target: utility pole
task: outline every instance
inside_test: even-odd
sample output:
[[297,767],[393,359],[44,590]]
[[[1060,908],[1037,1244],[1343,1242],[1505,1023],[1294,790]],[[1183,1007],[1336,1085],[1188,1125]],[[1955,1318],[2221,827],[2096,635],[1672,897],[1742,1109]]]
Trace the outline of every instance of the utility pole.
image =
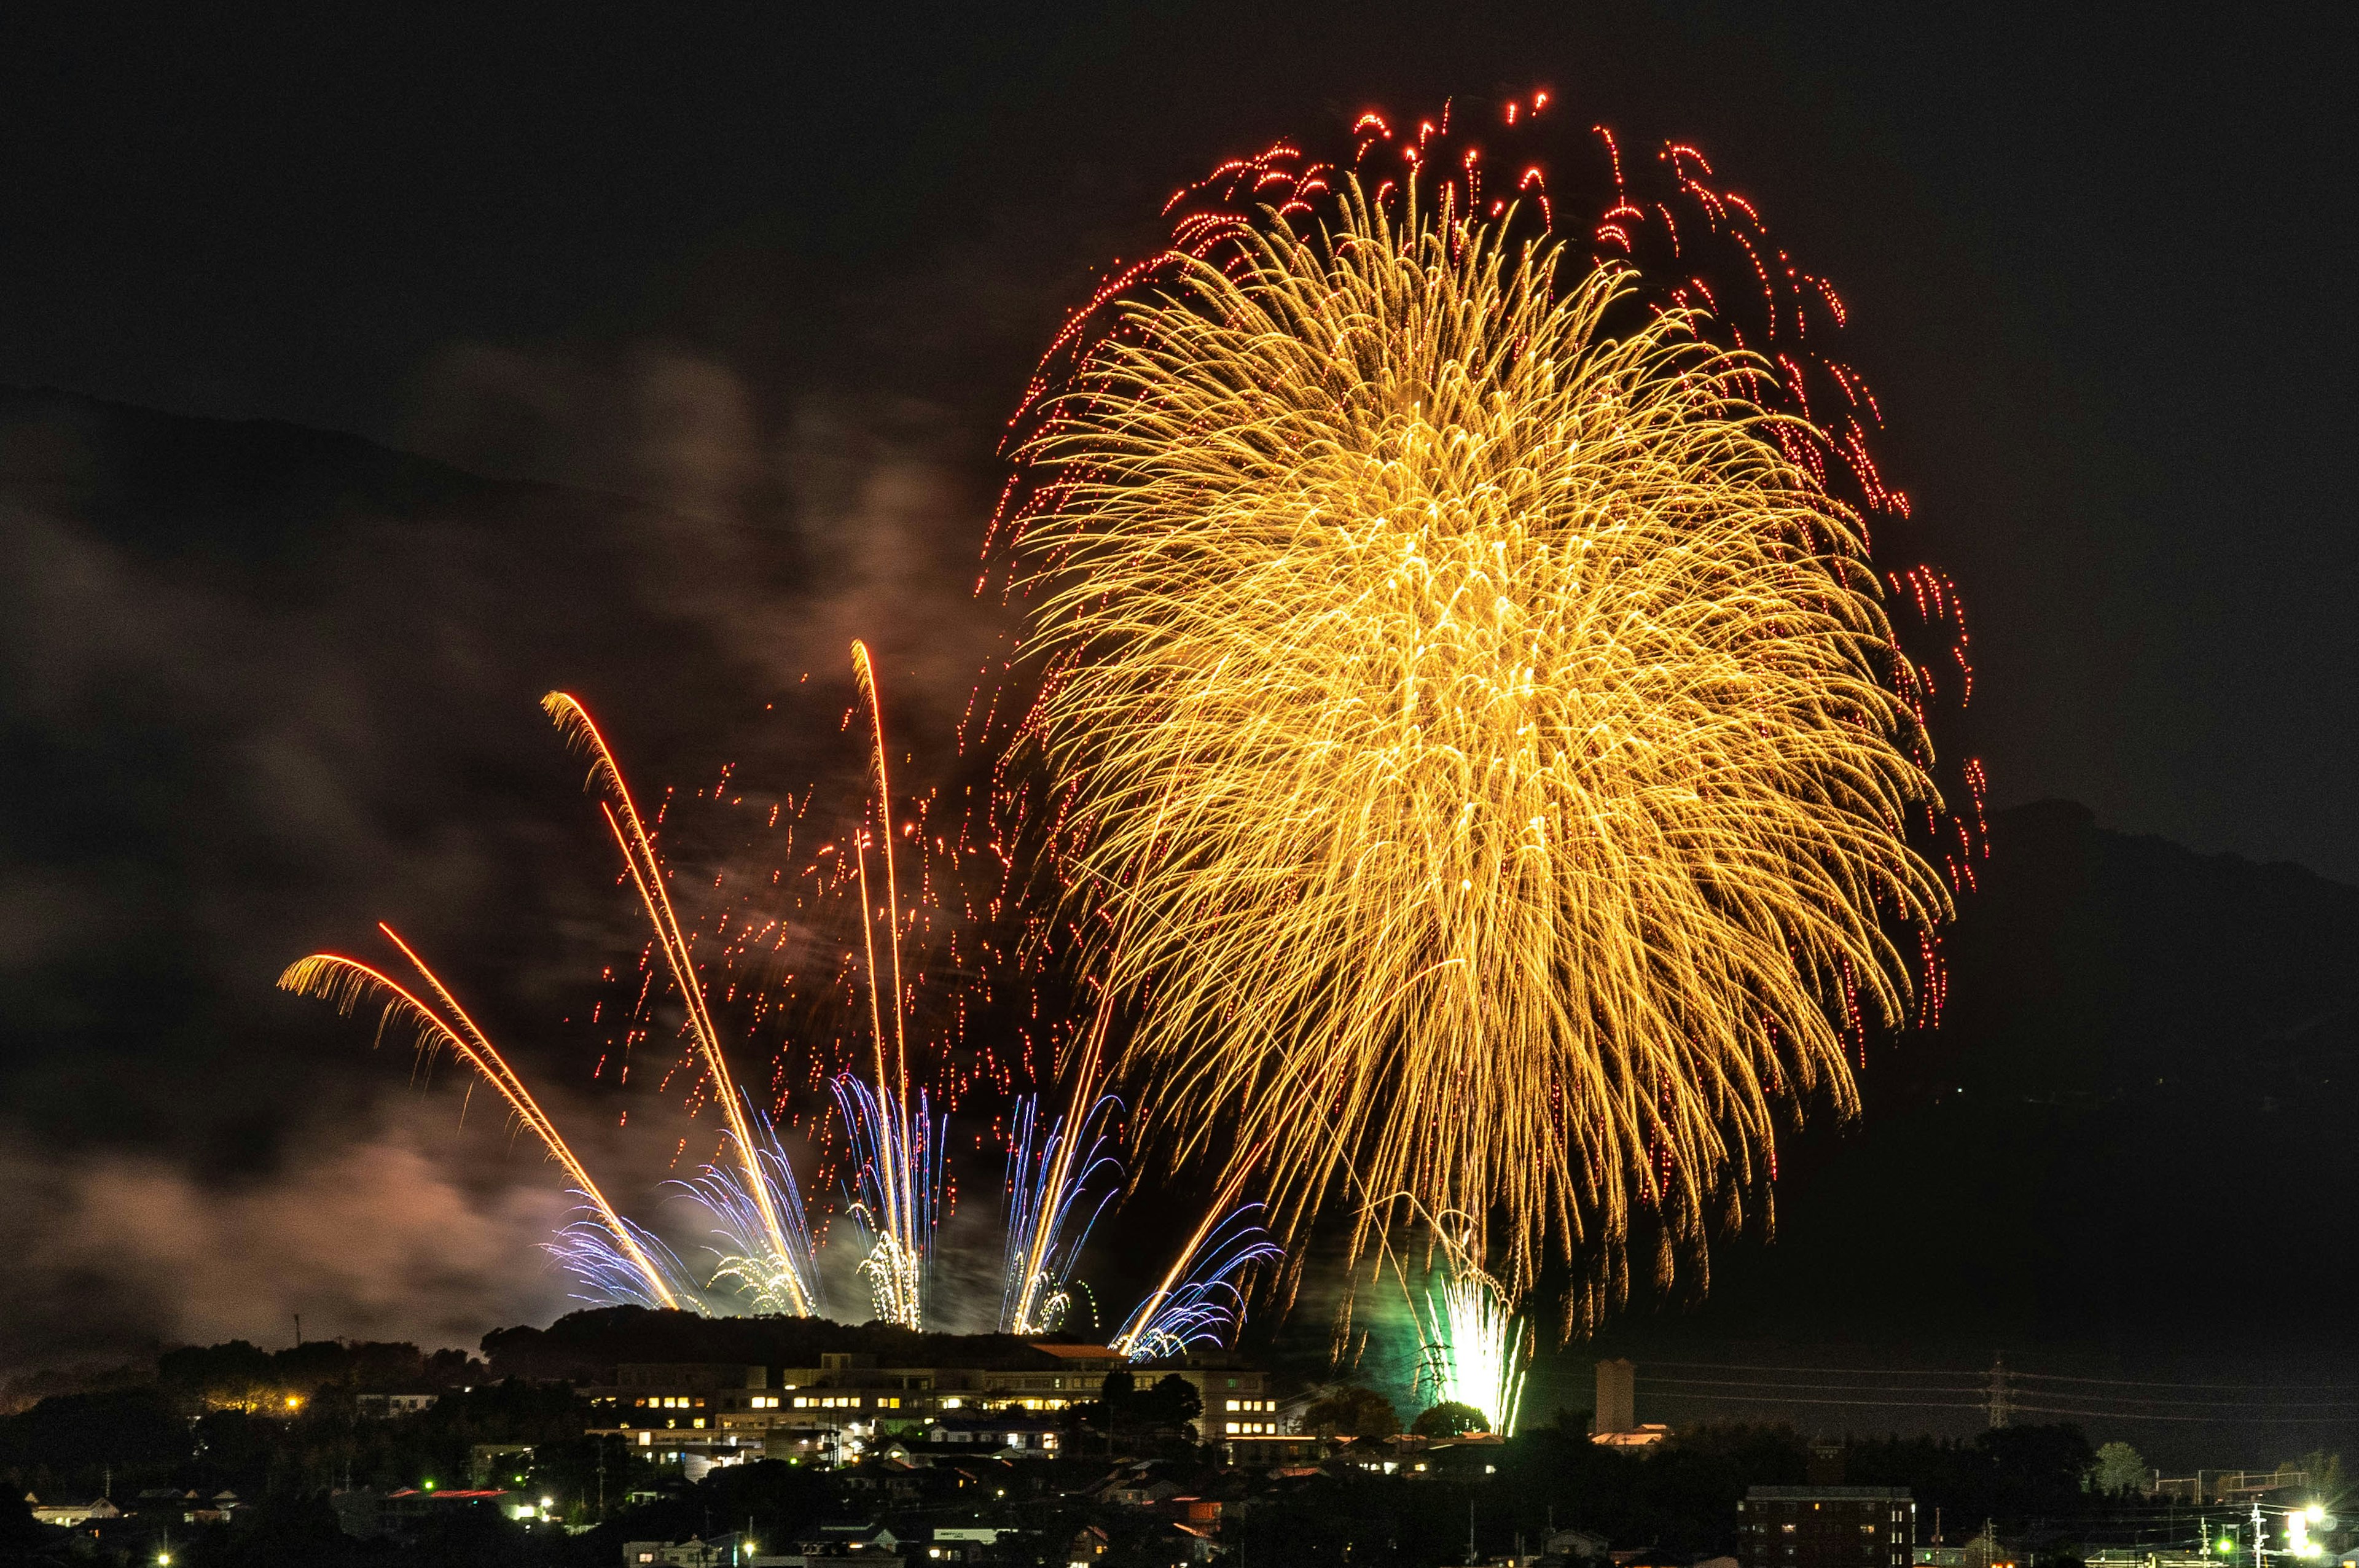
[[1989,1427],[1993,1430],[2006,1428],[2010,1423],[2012,1411],[2007,1374],[2002,1355],[1995,1355],[1994,1364],[1989,1373],[1986,1406]]
[[2251,1526],[2253,1532],[2253,1560],[2252,1568],[2262,1568],[2264,1558],[2264,1548],[2263,1540],[2264,1523],[2261,1505],[2256,1500],[2251,1510]]

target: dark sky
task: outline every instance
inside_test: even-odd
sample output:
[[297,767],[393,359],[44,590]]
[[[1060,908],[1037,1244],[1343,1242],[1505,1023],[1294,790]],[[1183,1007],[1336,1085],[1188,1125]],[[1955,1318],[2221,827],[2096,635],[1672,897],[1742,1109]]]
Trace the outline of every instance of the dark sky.
[[[187,416],[271,419],[353,433],[498,476],[585,485],[652,502],[712,528],[648,545],[627,518],[582,523],[622,541],[581,604],[617,617],[603,640],[539,600],[515,637],[542,537],[527,528],[494,549],[397,529],[334,589],[279,595],[271,573],[361,535],[251,541],[233,571],[207,565],[203,522],[187,538],[109,535],[9,514],[12,587],[0,601],[17,779],[0,960],[16,1006],[6,1156],[46,1196],[40,1246],[110,1292],[123,1271],[53,1239],[107,1202],[89,1181],[157,1216],[132,1250],[162,1259],[283,1234],[301,1181],[358,1194],[433,1179],[449,1118],[285,1054],[223,1090],[207,1076],[277,1000],[236,1001],[297,946],[361,930],[380,912],[445,925],[452,943],[533,920],[583,962],[603,884],[517,892],[543,860],[593,843],[527,705],[546,683],[601,676],[658,777],[701,777],[804,668],[832,668],[848,636],[879,639],[918,706],[954,701],[989,630],[956,607],[994,487],[996,425],[1091,268],[1151,242],[1160,199],[1216,160],[1367,107],[1429,108],[1450,95],[1552,88],[1569,113],[1703,148],[1854,310],[1851,351],[1881,395],[1886,464],[1968,598],[1980,672],[1973,739],[2001,804],[2053,795],[2083,801],[2104,823],[2359,880],[2359,654],[2346,607],[2359,585],[2345,476],[2353,426],[2353,59],[2346,12],[2275,5],[2183,13],[1991,6],[1552,5],[503,8],[459,24],[311,10],[19,8],[0,27],[0,377]],[[122,1321],[156,1334],[237,1328],[306,1298],[349,1306],[321,1331],[429,1332],[547,1304],[461,1276],[440,1319],[374,1296],[324,1236],[302,1254],[319,1281],[245,1299],[247,1281],[206,1285],[208,1306]],[[545,1221],[530,1171],[468,1197],[466,1244],[486,1259]],[[168,954],[124,998],[75,953],[126,939]],[[524,1020],[563,1010],[562,985],[504,981]],[[133,826],[61,816],[74,779]],[[378,675],[402,645],[397,609],[432,655],[398,678]],[[58,1173],[89,1147],[114,1161],[88,1181]]]
[[0,375],[178,410],[287,419],[416,441],[438,367],[463,344],[596,354],[656,341],[694,345],[772,397],[841,387],[936,400],[989,419],[1068,280],[1139,230],[1143,206],[1210,161],[1357,109],[1552,82],[1573,109],[1638,135],[1692,138],[1861,308],[1860,353],[1894,415],[1889,454],[1973,598],[1984,669],[1982,744],[2001,800],[2063,794],[2124,826],[2358,876],[2353,657],[2342,614],[2354,583],[2341,462],[2352,411],[2347,16],[2328,7],[2190,8],[2125,26],[2111,7],[1295,5],[1169,7],[519,9],[457,28],[295,12],[244,20],[20,12],[6,38],[0,150]]

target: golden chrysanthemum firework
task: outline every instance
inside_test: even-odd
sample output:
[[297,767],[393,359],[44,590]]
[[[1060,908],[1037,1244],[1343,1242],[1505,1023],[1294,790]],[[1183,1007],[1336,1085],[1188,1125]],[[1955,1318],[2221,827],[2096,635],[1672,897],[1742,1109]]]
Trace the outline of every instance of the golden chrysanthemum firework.
[[1556,1246],[1592,1262],[1617,1251],[1634,1208],[1692,1235],[1758,1175],[1776,1109],[1815,1089],[1845,1108],[1854,1099],[1844,1033],[1860,1009],[1897,1019],[1911,982],[1897,934],[1930,930],[1949,898],[1904,828],[1936,795],[1857,518],[1796,457],[1789,416],[1748,401],[1761,362],[1712,348],[1687,313],[1641,303],[1631,271],[1450,210],[1424,211],[1342,189],[1320,222],[1244,224],[1218,264],[1176,256],[1155,287],[1117,297],[1020,454],[1039,484],[1019,545],[1031,601],[1028,648],[1047,673],[1036,716],[1050,769],[1082,829],[1071,866],[1105,978],[1143,1002],[1127,1060],[1176,1158],[1257,1164],[1289,1228],[1340,1195],[1357,1209],[1356,1240],[1410,1209],[1477,1217],[1476,1255],[1520,1292]]

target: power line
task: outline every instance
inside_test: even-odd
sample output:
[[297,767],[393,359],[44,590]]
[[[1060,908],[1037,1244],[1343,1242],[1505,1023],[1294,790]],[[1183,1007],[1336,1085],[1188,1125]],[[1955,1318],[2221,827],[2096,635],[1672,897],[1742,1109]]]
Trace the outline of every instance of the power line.
[[[1989,1373],[1984,1369],[1803,1367],[1650,1359],[1642,1364],[1690,1370],[1779,1374],[1813,1374],[1850,1379],[1884,1377],[1936,1378],[1971,1380],[1975,1393],[1983,1392]],[[2114,1387],[2135,1387],[2267,1395],[2285,1385],[2149,1379],[2110,1379],[2028,1371],[2011,1367],[2006,1370],[2009,1381],[2057,1382]],[[2300,1392],[2359,1391],[2359,1383],[2304,1383],[2298,1386]],[[2350,1400],[2277,1402],[2359,1406],[2359,1399]],[[2128,1400],[2136,1397],[2087,1395],[2079,1397]]]
[[[1886,1391],[1880,1385],[1854,1381],[1832,1383],[1808,1383],[1795,1382],[1767,1383],[1734,1379],[1697,1379],[1666,1378],[1641,1373],[1638,1379],[1651,1386],[1734,1387],[1768,1390],[1788,1389],[1813,1390],[1860,1391]],[[1912,1389],[1899,1391],[1950,1393],[1980,1395],[1984,1390],[1972,1386],[1936,1389]]]
[[1825,1367],[1780,1367],[1650,1359],[1643,1365],[1670,1367],[1684,1369],[1824,1374],[1841,1376],[1913,1376],[1980,1379],[1982,1372],[1951,1369],[1897,1368],[1854,1368]]
[[[1767,1399],[1733,1393],[1680,1392],[1662,1396],[1675,1400],[1712,1400],[1755,1403],[1825,1405],[1855,1405],[1920,1409],[1951,1409],[1979,1411],[1984,1408],[1981,1402],[1964,1403],[1909,1400],[1771,1397]],[[1954,1390],[1930,1390],[1936,1392],[1949,1392]]]
[[[2088,1378],[2058,1374],[2018,1372],[2015,1376],[2038,1380],[2110,1385],[2223,1390],[2266,1390],[2272,1385],[2193,1382]],[[2304,1389],[2318,1390],[2359,1390],[2359,1384],[2306,1383]]]
[[2096,1411],[2019,1404],[2011,1407],[2017,1411],[2124,1422],[2199,1422],[2220,1425],[2239,1416],[2248,1424],[2359,1424],[2359,1412],[2337,1416],[2279,1416],[2266,1414],[2267,1406],[2225,1407],[2223,1413],[2201,1415],[2129,1411]]
[[[1731,1388],[1774,1395],[1791,1390],[1821,1392],[1902,1392],[1986,1396],[1986,1388],[1964,1387],[1894,1389],[1873,1383],[1853,1381],[1831,1383],[1756,1380],[1737,1379],[1685,1379],[1640,1374],[1643,1386],[1659,1390],[1691,1388]],[[2245,1411],[2258,1413],[2275,1410],[2350,1411],[2359,1416],[2359,1400],[2294,1400],[2235,1402],[2208,1399],[2176,1399],[2169,1397],[2053,1392],[2048,1397],[2078,1397],[2085,1403],[2186,1407],[2229,1412]],[[2019,1375],[2010,1369],[2006,1375],[2011,1384]]]

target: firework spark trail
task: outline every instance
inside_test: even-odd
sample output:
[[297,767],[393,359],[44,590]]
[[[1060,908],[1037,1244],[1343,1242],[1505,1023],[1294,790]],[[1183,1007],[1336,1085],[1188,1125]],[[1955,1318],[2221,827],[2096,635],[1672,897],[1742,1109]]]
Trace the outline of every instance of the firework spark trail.
[[1179,1356],[1203,1346],[1227,1346],[1245,1324],[1249,1271],[1282,1260],[1284,1253],[1256,1219],[1266,1206],[1256,1201],[1231,1209],[1223,1206],[1235,1195],[1232,1188],[1218,1198],[1169,1273],[1135,1309],[1110,1346],[1132,1361],[1150,1361]]
[[869,1250],[857,1268],[868,1283],[876,1318],[915,1330],[922,1330],[945,1168],[941,1153],[948,1119],[934,1119],[922,1089],[914,1107],[900,1106],[890,1090],[877,1090],[847,1073],[831,1082],[846,1129],[854,1169],[847,1210],[864,1233]]
[[[1527,1289],[1548,1245],[1616,1257],[1635,1206],[1690,1236],[1736,1206],[1772,1157],[1773,1109],[1817,1090],[1846,1112],[1856,1101],[1843,1042],[1856,1011],[1899,1019],[1911,979],[1887,924],[1930,933],[1950,912],[1947,888],[1907,838],[1908,813],[1940,806],[1857,518],[1798,456],[1819,433],[1756,402],[1764,362],[1710,346],[1693,310],[1638,308],[1635,274],[1420,201],[1413,177],[1384,200],[1345,178],[1308,236],[1276,220],[1225,231],[1226,261],[1169,256],[1156,294],[1122,298],[1061,390],[1042,395],[1022,458],[1036,474],[1012,540],[1032,602],[1025,652],[1044,669],[1038,740],[1087,838],[1071,859],[1075,897],[1119,918],[1085,922],[1105,985],[1145,1002],[1129,1052],[1176,1162],[1225,1139],[1266,1153],[1283,1233],[1297,1234],[1346,1171],[1433,1210],[1501,1217],[1504,1288]],[[1354,1246],[1388,1221],[1364,1207]]]
[[[625,1304],[656,1309],[706,1311],[690,1284],[687,1268],[658,1236],[625,1217],[618,1222],[633,1245],[626,1250],[617,1243],[615,1224],[600,1213],[590,1194],[576,1189],[573,1195],[582,1200],[582,1217],[561,1228],[542,1249],[589,1288],[589,1293],[577,1293],[572,1299],[600,1306]],[[648,1263],[666,1284],[671,1299],[655,1294],[649,1282]]]
[[727,1246],[715,1249],[714,1284],[726,1281],[734,1284],[753,1313],[805,1315],[822,1297],[814,1249],[805,1217],[805,1206],[789,1161],[769,1119],[756,1109],[751,1113],[757,1138],[756,1154],[767,1189],[776,1196],[772,1206],[787,1224],[788,1247],[782,1250],[768,1245],[764,1211],[754,1197],[741,1171],[707,1164],[700,1176],[677,1184],[708,1212]]
[[[930,1121],[925,1095],[910,1096],[900,949],[902,936],[894,844],[898,832],[893,818],[880,692],[868,648],[857,639],[851,644],[855,678],[872,719],[872,767],[883,856],[889,980],[879,969],[875,932],[877,913],[868,881],[869,834],[864,827],[854,837],[875,1067],[873,1090],[844,1075],[834,1080],[835,1094],[860,1157],[860,1178],[867,1195],[856,1206],[873,1238],[873,1248],[860,1268],[869,1280],[879,1316],[911,1329],[921,1329],[943,1173],[940,1152],[940,1130]],[[893,1055],[888,1072],[882,997],[890,984]]]
[[402,953],[446,1010],[446,1017],[373,965],[335,954],[313,954],[288,967],[277,980],[280,989],[330,1001],[348,1016],[364,998],[382,1000],[378,1035],[399,1018],[414,1030],[421,1051],[449,1048],[492,1087],[567,1173],[606,1236],[603,1241],[577,1228],[549,1249],[573,1271],[620,1298],[669,1309],[695,1304],[676,1283],[678,1266],[661,1244],[624,1218],[613,1206],[519,1076],[434,973],[388,924],[378,928]]
[[1089,1202],[1090,1184],[1103,1172],[1119,1176],[1120,1162],[1104,1150],[1111,1137],[1104,1126],[1121,1108],[1112,1096],[1100,1097],[1071,1129],[1060,1114],[1039,1134],[1038,1095],[1020,1098],[1014,1109],[1005,1186],[1007,1221],[1000,1332],[1026,1336],[1057,1332],[1072,1302],[1070,1282],[1091,1230],[1119,1189],[1112,1184]]
[[1260,1162],[1261,1150],[1236,1162],[1164,1278],[1135,1308],[1110,1346],[1131,1360],[1145,1360],[1179,1353],[1198,1343],[1220,1343],[1243,1325],[1245,1307],[1244,1276],[1254,1265],[1278,1261],[1285,1254],[1249,1217],[1263,1212],[1265,1206],[1257,1202],[1233,1207],[1245,1181]]
[[[1035,1175],[1030,1173],[1030,1134],[1038,1108],[1038,1097],[1028,1097],[1020,1104],[1020,1135],[1011,1142],[1007,1184],[1009,1223],[1002,1320],[1003,1332],[1044,1332],[1041,1297],[1070,1297],[1062,1284],[1069,1279],[1089,1225],[1067,1241],[1064,1229],[1093,1173],[1103,1164],[1120,1170],[1117,1162],[1099,1153],[1104,1136],[1092,1136],[1087,1129],[1117,1104],[1100,1090],[1105,1042],[1115,1007],[1114,993],[1103,989],[1071,1071],[1073,1081],[1069,1112],[1055,1122]],[[1092,1216],[1092,1224],[1106,1200],[1102,1199]]]
[[1421,1349],[1420,1379],[1431,1388],[1437,1400],[1462,1403],[1484,1413],[1488,1430],[1505,1437],[1515,1433],[1532,1343],[1528,1328],[1516,1314],[1502,1286],[1469,1260],[1451,1249],[1440,1298],[1429,1288],[1421,1316],[1411,1303]]
[[693,1035],[724,1110],[742,1179],[739,1190],[759,1222],[758,1243],[765,1259],[754,1271],[784,1290],[788,1311],[793,1315],[810,1315],[814,1303],[805,1288],[806,1274],[794,1238],[805,1233],[799,1212],[790,1222],[782,1216],[781,1193],[767,1169],[712,1022],[691,954],[669,895],[665,869],[645,827],[616,759],[587,709],[572,695],[559,691],[546,694],[541,705],[571,745],[592,757],[589,783],[603,789],[602,810],[649,919],[683,1005]]

